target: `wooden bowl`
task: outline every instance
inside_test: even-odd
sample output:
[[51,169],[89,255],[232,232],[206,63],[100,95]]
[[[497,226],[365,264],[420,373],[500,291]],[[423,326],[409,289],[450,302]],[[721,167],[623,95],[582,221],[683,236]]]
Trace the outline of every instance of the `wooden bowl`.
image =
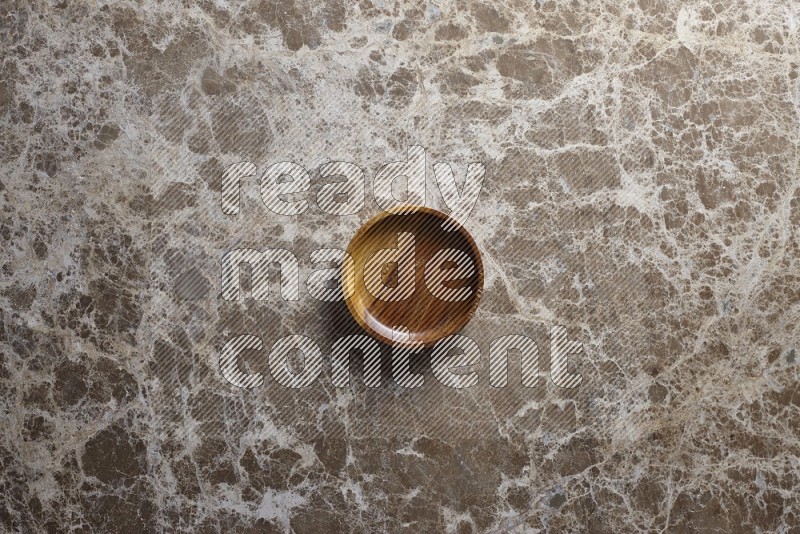
[[[431,346],[441,339],[462,329],[469,321],[477,309],[483,289],[484,270],[480,254],[474,240],[464,228],[447,215],[431,208],[416,206],[406,206],[377,215],[363,225],[351,240],[347,250],[354,262],[355,272],[344,271],[344,276],[351,276],[354,290],[352,296],[346,300],[349,311],[360,326],[372,336],[387,344],[406,347]],[[385,249],[410,250],[408,234],[413,234],[414,256],[413,271],[408,268],[409,261],[384,262],[379,258]],[[460,266],[468,270],[471,262],[472,273],[456,271]],[[408,288],[413,278],[413,292],[408,297]],[[366,265],[372,267],[365,276]],[[376,290],[376,282],[383,288]]]

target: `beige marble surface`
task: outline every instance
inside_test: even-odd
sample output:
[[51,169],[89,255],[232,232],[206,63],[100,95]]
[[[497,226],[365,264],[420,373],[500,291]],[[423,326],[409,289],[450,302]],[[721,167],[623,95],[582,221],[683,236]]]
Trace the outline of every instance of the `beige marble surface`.
[[[0,2],[0,503],[0,525],[7,531],[528,532],[798,532],[800,528],[800,395],[798,357],[800,308],[799,49],[800,5],[792,1],[618,1],[392,2],[387,1],[115,2]],[[357,369],[348,388],[333,387],[329,368],[306,390],[287,390],[268,378],[263,388],[240,390],[223,380],[218,361],[221,346],[234,334],[257,335],[268,349],[281,335],[306,334],[327,355],[336,338],[359,332],[341,303],[319,303],[302,288],[299,301],[220,299],[220,256],[235,247],[283,247],[298,255],[303,281],[311,270],[310,252],[321,247],[344,248],[359,225],[380,211],[369,190],[362,212],[337,218],[322,211],[315,200],[321,163],[351,161],[365,170],[368,185],[382,165],[404,158],[412,144],[426,147],[430,205],[443,208],[431,169],[434,162],[449,162],[458,177],[475,161],[486,164],[486,181],[467,226],[481,248],[487,273],[483,302],[465,331],[483,351],[477,386],[457,391],[436,383],[424,353],[414,368],[426,376],[423,388],[400,388],[387,371],[379,388],[366,388]],[[221,171],[232,162],[251,161],[260,170],[287,159],[304,166],[313,176],[307,211],[295,217],[275,215],[261,203],[257,176],[244,181],[239,216],[220,211]],[[523,388],[514,363],[507,388],[489,387],[487,357],[491,340],[506,334],[527,334],[541,347],[540,386]],[[584,379],[578,388],[563,390],[549,380],[549,328],[562,324],[585,350],[569,363]],[[249,357],[248,368],[269,373],[264,352]]]

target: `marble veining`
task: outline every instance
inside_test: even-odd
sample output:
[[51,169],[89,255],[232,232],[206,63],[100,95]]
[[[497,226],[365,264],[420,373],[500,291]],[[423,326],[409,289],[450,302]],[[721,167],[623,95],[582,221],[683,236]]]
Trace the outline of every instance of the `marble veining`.
[[[31,1],[0,1],[0,507],[1,529],[14,532],[232,532],[800,532],[800,332],[800,55],[800,5],[780,0],[714,2],[702,0],[435,2],[271,0],[175,2]],[[349,388],[333,387],[329,369],[309,388],[293,391],[268,382],[250,391],[230,386],[219,373],[218,350],[232,334],[257,334],[268,348],[282,335],[305,334],[327,352],[338,337],[360,332],[342,304],[316,301],[302,287],[299,301],[220,299],[220,258],[233,247],[284,247],[298,257],[303,281],[312,269],[309,253],[323,247],[345,248],[358,227],[380,210],[369,190],[380,166],[405,158],[410,145],[426,147],[429,205],[443,207],[430,166],[447,161],[461,178],[471,162],[483,162],[488,176],[466,226],[480,247],[486,271],[483,301],[465,331],[483,352],[478,385],[461,391],[444,387],[431,376],[427,353],[415,363],[426,384],[414,390],[398,386],[387,371],[379,388],[367,388],[357,365]],[[228,216],[220,208],[222,170],[244,160],[263,170],[276,161],[296,161],[312,174],[308,210],[297,216],[279,216],[263,206],[257,176],[242,182],[240,214]],[[538,387],[523,388],[513,361],[507,388],[490,388],[486,356],[493,338],[524,333],[540,346],[542,373]],[[334,217],[318,207],[319,166],[330,161],[350,161],[364,169],[368,193],[363,211]],[[585,351],[571,362],[584,378],[579,388],[561,389],[549,381],[549,329],[562,324]],[[250,354],[243,365],[267,373],[266,355]]]

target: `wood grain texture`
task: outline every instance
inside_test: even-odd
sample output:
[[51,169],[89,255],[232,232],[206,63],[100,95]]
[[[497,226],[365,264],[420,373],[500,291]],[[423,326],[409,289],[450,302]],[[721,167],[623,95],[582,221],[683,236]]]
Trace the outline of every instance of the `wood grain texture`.
[[[430,346],[445,337],[461,330],[473,316],[479,304],[483,290],[484,270],[480,254],[476,244],[465,228],[443,213],[427,207],[407,206],[381,213],[363,225],[349,243],[348,252],[354,260],[355,272],[348,275],[354,277],[354,293],[347,301],[347,306],[357,323],[372,336],[385,343],[397,346],[423,345]],[[414,234],[414,292],[409,298],[397,301],[381,301],[369,292],[364,279],[364,270],[369,258],[382,249],[397,248],[400,233]],[[434,297],[425,280],[425,267],[433,256],[442,249],[454,249],[464,252],[474,264],[472,276],[446,283],[445,287],[456,288],[469,287],[469,296],[463,300],[453,302]],[[387,287],[396,287],[398,283],[397,264],[388,263],[380,272],[381,280]]]

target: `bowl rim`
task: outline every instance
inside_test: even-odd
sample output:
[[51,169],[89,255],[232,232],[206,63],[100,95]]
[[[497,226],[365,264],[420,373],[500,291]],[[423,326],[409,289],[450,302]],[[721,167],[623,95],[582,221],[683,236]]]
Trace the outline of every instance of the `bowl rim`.
[[[442,339],[459,332],[467,325],[474,316],[482,298],[484,282],[484,266],[479,247],[465,226],[448,215],[436,209],[427,206],[406,204],[382,211],[364,222],[349,241],[346,251],[354,259],[353,250],[355,245],[366,233],[383,220],[394,216],[422,213],[433,216],[443,222],[449,223],[466,241],[470,249],[469,254],[476,264],[477,275],[476,290],[472,298],[469,310],[460,317],[452,331],[443,330],[441,334],[427,339],[412,341],[393,340],[371,328],[360,313],[353,302],[355,293],[345,300],[348,309],[350,314],[359,326],[372,337],[383,343],[393,347],[431,347]],[[341,273],[342,277],[347,276],[345,265],[343,263]],[[352,276],[358,276],[355,271]]]

